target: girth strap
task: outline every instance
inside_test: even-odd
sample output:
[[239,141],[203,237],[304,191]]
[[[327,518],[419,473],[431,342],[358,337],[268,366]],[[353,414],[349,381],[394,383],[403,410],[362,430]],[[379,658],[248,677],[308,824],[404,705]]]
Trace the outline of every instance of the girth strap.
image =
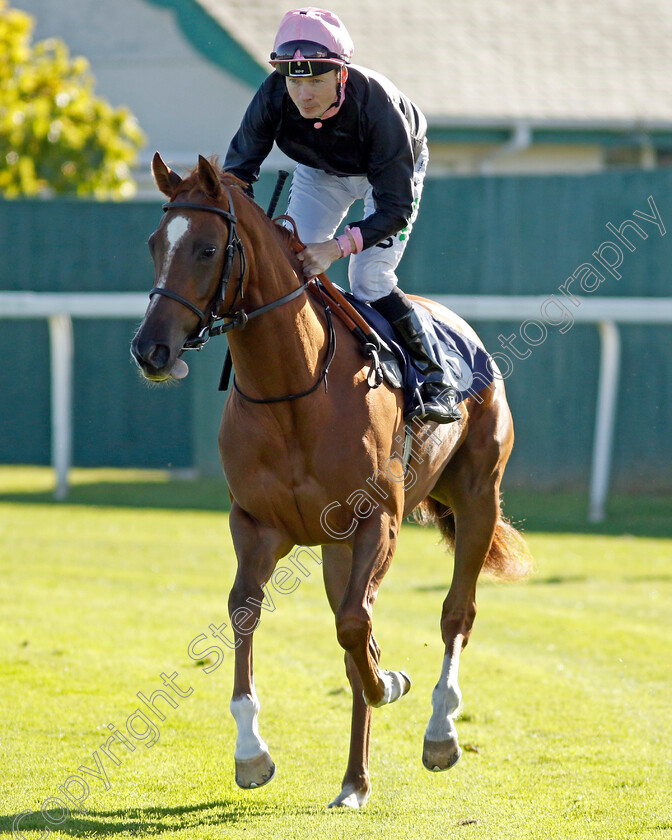
[[233,365],[230,350],[227,345],[227,349],[219,383],[218,390],[221,392],[228,390]]

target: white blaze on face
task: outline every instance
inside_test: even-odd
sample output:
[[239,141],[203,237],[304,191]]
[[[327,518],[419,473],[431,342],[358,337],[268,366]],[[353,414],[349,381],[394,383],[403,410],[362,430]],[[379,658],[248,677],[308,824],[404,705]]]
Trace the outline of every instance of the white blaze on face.
[[[189,232],[191,225],[191,220],[184,216],[180,215],[174,215],[167,224],[165,230],[165,234],[168,246],[156,284],[156,288],[164,288],[173,259],[178,248],[185,235]],[[158,302],[160,296],[155,295],[152,299],[149,307],[146,314],[148,314]]]
[[164,283],[169,271],[174,256],[183,238],[188,232],[192,222],[184,216],[176,215],[168,223],[165,231],[168,247],[158,284],[161,287]]

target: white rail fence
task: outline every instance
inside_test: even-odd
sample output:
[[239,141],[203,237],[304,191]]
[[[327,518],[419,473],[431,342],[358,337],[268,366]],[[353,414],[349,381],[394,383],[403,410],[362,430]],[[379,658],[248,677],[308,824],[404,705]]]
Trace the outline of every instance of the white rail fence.
[[[148,303],[145,293],[58,293],[0,292],[0,318],[48,319],[51,350],[51,378],[52,464],[56,474],[56,499],[64,499],[68,492],[68,476],[72,460],[73,318],[106,319],[141,318]],[[590,298],[576,297],[578,303],[568,307],[575,322],[594,324],[598,327],[601,349],[590,485],[588,521],[597,522],[604,520],[609,486],[617,399],[620,374],[620,336],[617,324],[672,324],[672,298]],[[449,295],[433,297],[436,301],[448,307],[470,321],[496,321],[522,323],[528,319],[544,320],[539,316],[548,297],[536,296]]]

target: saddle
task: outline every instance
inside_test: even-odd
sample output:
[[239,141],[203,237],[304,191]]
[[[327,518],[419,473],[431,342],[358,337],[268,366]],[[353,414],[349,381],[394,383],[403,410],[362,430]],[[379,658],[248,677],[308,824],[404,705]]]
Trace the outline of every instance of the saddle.
[[[371,388],[377,388],[384,382],[403,391],[405,416],[421,403],[420,393],[425,377],[413,364],[408,352],[397,341],[392,326],[378,311],[368,304],[359,300],[330,281],[326,274],[321,274],[306,286],[308,291],[343,322],[358,342],[363,356],[371,361],[367,382]],[[447,381],[455,387],[458,403],[474,393],[473,385],[477,382],[476,392],[491,384],[493,379],[489,357],[484,349],[444,322],[437,319],[423,306],[413,303],[427,336],[433,344],[445,372]],[[289,246],[296,254],[306,247],[298,236],[293,218],[282,214],[273,221],[288,220],[292,226]],[[219,389],[226,391],[231,371],[231,355],[227,352]]]
[[[360,343],[363,355],[371,360],[372,365],[369,374],[369,385],[376,388],[383,380],[394,388],[402,388],[404,396],[404,415],[408,414],[419,405],[419,394],[426,377],[415,367],[407,350],[397,341],[392,326],[376,309],[345,291],[322,276],[315,291],[333,301],[332,309],[349,327]],[[492,363],[488,354],[482,347],[443,321],[433,316],[430,311],[417,302],[412,302],[417,314],[443,368],[447,384],[454,386],[458,403],[493,383]]]
[[370,387],[377,388],[385,381],[394,388],[404,388],[406,361],[396,353],[394,340],[390,343],[392,331],[388,322],[370,306],[359,301],[352,295],[331,282],[324,273],[309,287],[309,291],[323,303],[327,301],[330,308],[348,328],[359,343],[363,357],[371,360],[371,367],[367,380]]

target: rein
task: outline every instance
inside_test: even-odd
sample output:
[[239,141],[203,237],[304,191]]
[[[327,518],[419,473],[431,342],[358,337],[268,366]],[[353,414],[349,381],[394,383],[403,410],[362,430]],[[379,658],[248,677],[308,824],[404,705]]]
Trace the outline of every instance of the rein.
[[[331,315],[331,311],[327,303],[322,300],[327,321],[328,329],[328,334],[327,353],[325,363],[321,374],[313,386],[301,392],[285,395],[280,397],[264,398],[253,398],[241,391],[238,386],[234,374],[233,383],[233,387],[237,394],[247,401],[256,404],[265,404],[276,403],[295,400],[309,395],[317,390],[324,381],[325,393],[328,389],[327,384],[327,375],[336,351],[336,336]],[[302,286],[302,291],[312,280]],[[227,360],[230,359],[230,354],[227,354]],[[258,313],[262,310],[255,310]]]
[[[149,296],[159,295],[174,300],[184,306],[199,317],[200,325],[196,336],[185,340],[182,350],[201,350],[211,337],[221,335],[235,328],[244,329],[248,321],[291,301],[306,292],[308,286],[316,280],[311,278],[292,291],[273,301],[249,312],[242,309],[217,314],[220,303],[225,297],[236,253],[240,259],[240,275],[232,307],[239,298],[244,300],[244,283],[247,264],[244,247],[236,229],[237,221],[232,196],[228,186],[223,185],[226,190],[230,210],[224,210],[213,206],[188,202],[167,202],[162,208],[164,212],[176,209],[199,210],[214,213],[228,221],[228,239],[225,251],[226,255],[217,289],[207,312],[202,310],[191,301],[175,291],[156,286],[150,291]],[[329,306],[320,295],[327,320],[327,355],[324,367],[316,383],[305,391],[272,398],[259,399],[248,396],[239,389],[234,376],[233,385],[236,392],[246,401],[257,404],[276,403],[298,399],[314,392],[323,382],[327,391],[326,378],[336,350],[336,338]],[[228,351],[223,370],[230,368],[230,351]],[[230,319],[227,323],[217,324],[226,319]]]

